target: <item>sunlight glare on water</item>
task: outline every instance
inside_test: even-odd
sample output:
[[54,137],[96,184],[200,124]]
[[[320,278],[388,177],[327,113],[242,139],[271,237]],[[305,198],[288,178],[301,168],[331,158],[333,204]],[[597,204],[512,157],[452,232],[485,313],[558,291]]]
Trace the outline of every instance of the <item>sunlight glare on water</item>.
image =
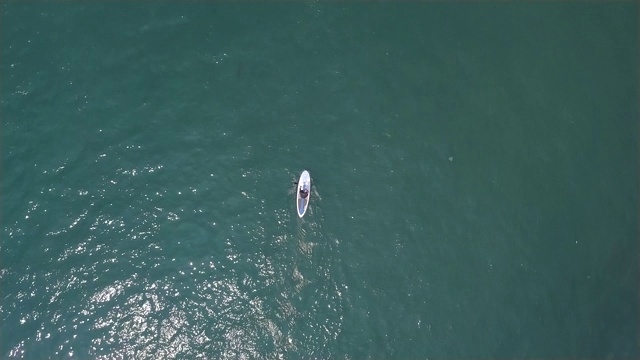
[[[638,115],[638,4],[634,2],[508,4],[497,1],[470,5],[447,2],[290,3],[262,5],[225,2],[78,2],[53,4],[15,1],[0,4],[0,105],[1,109],[0,154],[0,359],[230,359],[637,358]],[[306,216],[298,218],[295,184],[306,168],[313,180]]]

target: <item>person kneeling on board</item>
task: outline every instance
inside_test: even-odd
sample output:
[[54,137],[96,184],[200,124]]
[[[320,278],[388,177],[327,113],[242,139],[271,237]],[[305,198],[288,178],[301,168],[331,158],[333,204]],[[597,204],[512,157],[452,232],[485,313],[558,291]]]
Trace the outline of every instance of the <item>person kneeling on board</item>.
[[302,199],[306,199],[308,195],[308,190],[307,190],[303,188],[301,189],[300,190],[300,196]]

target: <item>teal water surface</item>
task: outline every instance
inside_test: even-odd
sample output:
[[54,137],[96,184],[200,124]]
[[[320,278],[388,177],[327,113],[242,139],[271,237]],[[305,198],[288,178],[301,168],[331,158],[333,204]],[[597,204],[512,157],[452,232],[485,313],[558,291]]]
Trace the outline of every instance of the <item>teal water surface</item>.
[[[253,3],[3,2],[0,22],[1,138],[0,359],[420,359],[637,358],[638,351],[638,3],[630,3]],[[297,218],[293,183],[306,168],[315,182],[305,218]]]

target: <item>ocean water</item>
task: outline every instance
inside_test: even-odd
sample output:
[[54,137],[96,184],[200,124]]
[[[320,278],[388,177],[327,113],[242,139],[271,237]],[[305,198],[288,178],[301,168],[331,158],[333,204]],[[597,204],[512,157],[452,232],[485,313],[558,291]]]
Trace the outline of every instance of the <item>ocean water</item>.
[[[638,345],[638,207],[639,51],[637,3],[352,3],[78,2],[2,2],[0,16],[0,160],[0,359],[403,359],[638,358]],[[296,216],[293,183],[305,168],[315,181],[308,212],[302,220]]]

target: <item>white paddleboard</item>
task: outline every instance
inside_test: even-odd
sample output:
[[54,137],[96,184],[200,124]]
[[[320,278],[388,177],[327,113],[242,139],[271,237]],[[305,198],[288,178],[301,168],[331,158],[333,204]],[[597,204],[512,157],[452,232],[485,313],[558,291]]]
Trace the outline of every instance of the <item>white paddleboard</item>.
[[[310,199],[311,191],[311,180],[309,172],[305,170],[302,173],[299,179],[296,194],[296,206],[298,215],[301,219],[304,216],[307,210]],[[307,197],[303,199],[301,196],[301,189],[305,189],[308,193]]]

